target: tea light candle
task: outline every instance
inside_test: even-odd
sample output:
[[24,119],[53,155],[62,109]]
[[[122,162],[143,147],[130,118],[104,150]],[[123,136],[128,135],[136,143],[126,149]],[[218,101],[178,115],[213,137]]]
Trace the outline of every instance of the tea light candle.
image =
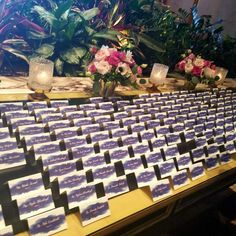
[[150,82],[154,84],[154,85],[163,84],[167,75],[169,68],[168,66],[161,64],[155,63],[153,66],[152,71],[150,77]]
[[49,74],[48,76],[47,72],[43,71],[41,72],[38,74],[37,73],[36,79],[37,79],[39,83],[46,84],[49,82]]

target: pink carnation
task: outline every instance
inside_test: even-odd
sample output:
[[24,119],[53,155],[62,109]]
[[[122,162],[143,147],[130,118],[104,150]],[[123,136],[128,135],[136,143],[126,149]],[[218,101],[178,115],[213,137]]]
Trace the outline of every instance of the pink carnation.
[[142,69],[139,65],[137,68],[137,72],[140,76],[142,73]]
[[202,68],[195,66],[194,67],[191,73],[196,76],[200,77],[202,74]]
[[115,66],[116,68],[121,61],[119,58],[119,52],[115,51],[113,52],[112,53],[107,59],[107,60],[109,64]]
[[180,61],[177,65],[177,69],[181,71],[184,71],[185,70],[185,66],[186,62],[184,60]]
[[119,57],[121,61],[125,61],[126,59],[126,53],[124,52],[120,52],[119,55]]
[[92,73],[92,74],[96,73],[97,70],[95,65],[92,63],[90,65],[89,63],[88,70],[88,71]]

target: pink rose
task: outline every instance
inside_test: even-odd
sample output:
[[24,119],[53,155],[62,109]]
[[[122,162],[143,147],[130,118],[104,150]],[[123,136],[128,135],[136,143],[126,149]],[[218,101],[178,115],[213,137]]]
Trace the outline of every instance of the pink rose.
[[202,73],[202,68],[195,66],[194,66],[191,73],[195,76],[196,76],[200,77]]
[[92,73],[92,74],[96,73],[97,70],[95,65],[92,63],[90,65],[89,63],[88,70],[88,71]]
[[205,60],[204,63],[204,67],[210,67],[212,63],[211,61]]
[[103,75],[104,75],[110,72],[112,68],[112,66],[106,61],[103,60],[98,62],[95,61],[94,64],[97,70],[97,72]]
[[190,54],[184,59],[188,60],[189,59],[194,60],[196,56],[192,53]]
[[117,67],[120,62],[120,59],[118,57],[114,56],[112,56],[112,55],[108,57],[107,60],[109,64],[114,66]]
[[121,61],[125,61],[126,59],[126,53],[124,52],[120,52],[119,55],[119,57]]
[[177,69],[181,71],[184,71],[186,62],[184,60],[180,61],[177,65]]
[[105,60],[109,55],[110,57],[110,53],[108,49],[106,48],[102,49],[98,50],[98,51],[95,55],[95,59],[96,61],[100,61]]
[[139,65],[137,68],[137,72],[140,76],[142,73],[142,69]]

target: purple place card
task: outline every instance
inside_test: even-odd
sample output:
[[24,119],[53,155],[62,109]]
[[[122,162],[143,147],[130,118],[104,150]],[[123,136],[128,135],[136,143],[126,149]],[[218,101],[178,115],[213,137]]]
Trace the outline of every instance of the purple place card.
[[87,181],[85,172],[84,171],[80,171],[78,172],[73,172],[66,175],[60,176],[58,177],[59,191],[61,193],[67,191],[67,192],[73,189],[78,189],[78,188],[83,186],[86,185]]
[[51,182],[53,181],[60,176],[62,176],[70,173],[75,172],[77,171],[76,167],[76,163],[75,160],[70,160],[72,161],[66,161],[58,164],[50,165],[49,164],[48,169],[50,181]]
[[170,176],[171,174],[176,172],[176,169],[175,164],[173,159],[171,160],[169,160],[158,164],[158,166],[161,178],[164,178]]
[[176,117],[176,121],[177,123],[181,123],[185,121],[186,119],[187,121],[187,115],[180,114],[182,115],[177,115]]
[[140,98],[138,99],[133,99],[133,104],[137,105],[145,103],[145,99],[144,98]]
[[24,126],[19,126],[18,129],[20,137],[22,137],[30,135],[42,134],[44,131],[43,123],[42,125],[41,123],[39,124],[30,125]]
[[156,102],[156,98],[154,97],[150,97],[152,98],[145,98],[146,103],[151,103]]
[[117,101],[116,103],[119,110],[123,109],[124,107],[130,105],[130,101],[128,100],[120,100],[122,101]]
[[26,103],[27,109],[30,111],[28,112],[33,112],[35,108],[36,109],[47,109],[48,107],[47,102],[45,101],[40,101],[35,102],[27,102],[27,105]]
[[164,125],[171,125],[176,124],[176,121],[174,117],[169,117],[171,118],[165,118],[163,119],[164,123]]
[[152,104],[147,103],[145,104],[139,104],[139,108],[142,109],[148,109],[152,107]]
[[137,184],[139,188],[151,185],[153,183],[157,182],[157,177],[153,167],[151,167],[141,170],[135,171],[135,175],[137,183]]
[[111,198],[127,192],[129,191],[128,183],[126,177],[127,176],[121,176],[123,177],[118,177],[114,179],[110,180],[105,180],[103,183],[106,197],[109,199]]
[[52,100],[51,99],[50,104],[52,108],[56,108],[65,106],[69,106],[69,101],[67,100]]
[[213,154],[213,156],[219,154],[219,146],[216,144],[210,144],[212,145],[208,145],[207,148],[208,156],[212,156]]
[[159,136],[157,137],[152,140],[151,141],[152,147],[155,148],[162,148],[167,146],[167,145],[166,141],[165,136]]
[[151,96],[152,98],[151,94],[147,93],[143,94],[139,94],[138,97],[141,98],[147,98]]
[[214,138],[214,142],[218,144],[216,145],[223,145],[225,143],[224,136],[215,136]]
[[109,164],[109,165],[100,166],[96,168],[94,168],[92,169],[93,177],[95,182],[103,182],[103,180],[115,178],[117,177],[115,167],[113,164]]
[[112,135],[113,138],[120,137],[124,136],[129,134],[127,127],[123,128],[121,128],[115,129],[111,131]]
[[170,133],[169,125],[165,125],[165,126],[156,127],[156,131],[157,135],[165,135]]
[[106,112],[104,110],[100,110],[96,109],[98,110],[86,110],[85,112],[87,116],[92,118],[98,116],[104,115]]
[[132,145],[132,150],[133,148],[134,155],[138,155],[145,154],[145,153],[150,151],[149,145],[147,141],[143,141],[142,143],[137,143],[139,144]]
[[203,147],[207,145],[207,141],[205,137],[200,137],[195,139],[195,144],[197,148]]
[[52,209],[55,207],[54,204],[52,197],[51,190],[46,190],[42,191],[39,191],[36,193],[31,194],[33,195],[28,195],[26,199],[23,195],[21,198],[17,198],[17,204],[20,217],[20,220],[26,219],[32,216],[34,216]]
[[109,208],[108,200],[107,197],[104,197],[94,200],[87,201],[79,205],[80,215],[82,226],[85,226],[96,221],[108,216],[111,215]]
[[140,116],[144,115],[145,111],[142,109],[136,109],[132,110],[129,112],[131,116]]
[[98,107],[102,110],[105,110],[114,111],[113,103],[111,102],[100,102],[102,103],[98,103]]
[[103,126],[104,130],[112,130],[120,128],[120,122],[118,121],[109,121],[111,122],[107,122],[103,123]]
[[84,146],[78,147],[74,147],[70,150],[72,150],[72,153],[73,159],[79,159],[83,157],[88,157],[86,156],[94,155],[95,153],[94,149],[94,145],[93,144],[89,144]]
[[113,114],[114,118],[114,120],[120,120],[128,117],[128,113],[126,112],[118,112]]
[[153,201],[157,201],[164,198],[169,196],[172,195],[172,192],[170,184],[168,179],[164,179],[162,180],[158,180],[158,182],[156,183],[151,184],[150,187],[152,197]]
[[215,136],[219,136],[222,135],[223,137],[224,133],[225,135],[224,128],[220,127],[218,127],[214,129]]
[[164,147],[164,151],[165,159],[167,160],[171,159],[179,155],[179,153],[178,146],[176,145],[172,145],[174,146],[169,146],[165,148]]
[[137,133],[135,133],[131,135],[122,136],[121,138],[123,146],[127,146],[132,145],[140,143],[139,142]]
[[127,113],[133,110],[136,110],[138,107],[138,105],[128,105],[123,107],[124,111],[128,112]]
[[24,138],[27,150],[29,150],[33,145],[37,144],[50,142],[51,140],[49,133],[41,133],[43,134],[39,134],[26,136]]
[[69,128],[70,126],[70,121],[68,120],[60,120],[58,121],[52,121],[47,123],[48,126],[50,131],[52,131],[50,132],[57,130],[55,129]]
[[67,225],[65,217],[65,212],[63,207],[60,207],[49,211],[30,218],[27,220],[28,222],[29,227],[30,235],[35,236],[46,236],[54,234],[62,231],[66,229],[67,229]]
[[[180,110],[182,107],[182,105],[180,104],[175,104],[171,106],[173,110]],[[178,111],[178,113],[179,113],[179,112]]]
[[6,112],[16,111],[23,110],[23,103],[21,102],[16,102],[14,103],[0,103],[0,111],[1,113]]
[[232,161],[232,159],[230,153],[226,152],[222,152],[224,153],[220,153],[219,156],[220,163],[221,165],[226,164]]
[[108,140],[110,138],[109,131],[101,131],[99,132],[95,132],[90,134],[91,141],[94,143],[95,142],[103,141],[104,140]]
[[149,114],[154,114],[154,115],[159,112],[159,108],[155,107],[153,108],[148,108],[147,111]]
[[110,122],[111,120],[111,116],[109,115],[105,115],[101,116],[98,116],[94,117],[95,124],[96,123]]
[[23,117],[25,118],[20,118],[10,119],[10,123],[13,130],[13,132],[15,132],[16,128],[20,126],[23,126],[35,124],[35,120],[34,117]]
[[82,133],[85,134],[89,134],[95,132],[99,132],[100,130],[100,125],[98,124],[92,124],[90,125],[86,125],[81,127]]
[[204,147],[200,147],[202,148],[197,148],[192,150],[192,152],[191,150],[194,161],[198,161],[199,160],[205,159],[206,156],[204,151]]
[[205,175],[205,172],[202,162],[198,162],[198,163],[193,164],[189,167],[190,175],[192,180],[196,180],[196,179],[200,178]]
[[135,157],[131,158],[122,160],[123,165],[125,173],[126,174],[133,173],[140,169],[144,169],[144,167],[142,161],[140,157]]
[[19,166],[24,165],[26,164],[25,155],[22,149],[16,149],[8,151],[0,152],[0,170],[2,170]]
[[106,165],[106,163],[104,155],[100,154],[94,155],[96,154],[89,156],[88,157],[84,157],[82,158],[83,168],[85,170],[96,168],[96,167]]
[[[155,114],[155,119],[159,119],[158,120],[162,119],[167,118],[167,112],[159,112]],[[168,108],[168,110],[169,110],[169,109]]]
[[195,112],[193,113],[198,112],[199,109],[198,106],[193,106],[191,107],[190,108],[190,112]]
[[109,154],[111,162],[112,163],[116,162],[123,159],[127,159],[131,156],[129,156],[129,152],[127,147],[120,147],[115,149],[109,150]]
[[152,116],[149,114],[145,115],[140,115],[138,118],[138,119],[140,123],[145,122],[146,122],[152,119]]
[[192,129],[196,124],[196,123],[195,119],[190,119],[192,120],[185,120],[184,122],[185,128],[190,129]]
[[79,109],[82,110],[86,111],[91,110],[95,110],[96,108],[96,104],[94,103],[90,104],[83,104],[79,105]]
[[146,130],[145,128],[145,124],[143,123],[136,123],[138,124],[134,124],[130,126],[131,131],[133,132],[131,133],[136,133]]
[[68,151],[61,151],[59,152],[58,152],[51,154],[42,155],[41,158],[43,164],[43,168],[45,169],[50,165],[52,165],[64,162],[69,161]]
[[129,126],[134,124],[137,123],[136,117],[130,117],[122,119],[122,122],[123,126]]
[[192,112],[188,114],[188,119],[197,119],[198,115],[198,113],[196,112]]
[[160,121],[158,120],[151,120],[146,122],[147,126],[147,129],[152,129],[160,126]]
[[152,140],[152,139],[156,138],[155,133],[156,132],[152,129],[148,129],[150,130],[147,130],[140,132],[140,136],[142,141],[148,140]]
[[11,198],[13,200],[15,200],[19,198],[20,197],[25,196],[29,194],[37,193],[41,191],[44,191],[44,186],[41,173],[37,173],[39,174],[30,175],[21,178],[15,179],[8,181],[8,185],[10,190]]
[[189,153],[185,153],[187,154],[183,154],[176,157],[177,166],[178,170],[182,170],[188,168],[192,163],[191,158]]
[[189,112],[189,108],[183,108],[180,110],[180,114],[186,114],[186,116]]
[[55,121],[62,120],[63,118],[62,114],[60,113],[56,113],[54,114],[42,114],[40,117],[40,121],[41,119],[42,123],[47,123],[51,121]]
[[234,130],[234,126],[231,122],[231,124],[227,124],[224,126],[225,132],[225,133],[229,132],[233,132]]
[[172,134],[167,134],[166,136],[167,144],[169,145],[178,144],[176,143],[181,143],[181,139],[180,138],[179,133],[170,133]]
[[216,127],[219,128],[225,125],[225,120],[222,118],[220,118],[216,120]]
[[205,127],[204,124],[199,124],[194,126],[194,130],[195,134],[197,134],[201,133],[205,131]]
[[41,119],[41,115],[48,114],[53,114],[57,113],[57,108],[47,108],[45,109],[34,109],[34,113],[37,121],[39,121]]
[[67,112],[65,113],[65,117],[69,120],[77,119],[82,118],[85,116],[84,113],[84,111],[76,111],[72,112]]
[[22,118],[28,117],[29,115],[28,111],[27,110],[23,110],[21,111],[17,111],[5,112],[4,115],[6,117],[7,123],[9,123],[11,119]]
[[92,97],[88,99],[90,100],[89,101],[94,104],[101,103],[103,102],[103,97]]
[[211,130],[215,128],[215,122],[213,121],[209,122],[206,122],[205,125],[205,130]]
[[[179,111],[177,110],[174,110],[166,112],[168,113],[168,117],[173,118],[175,118],[179,113]],[[175,122],[176,124],[176,121]]]
[[71,105],[69,106],[65,106],[59,107],[59,111],[63,114],[68,112],[72,112],[77,111],[77,106],[75,105]]
[[44,143],[40,144],[37,144],[33,145],[34,155],[35,153],[35,158],[38,159],[41,155],[48,154],[53,154],[51,153],[59,152],[60,150],[60,148],[59,141],[53,141],[51,142]]
[[74,126],[76,127],[80,127],[85,125],[89,125],[92,124],[92,118],[88,117],[83,117],[85,118],[73,119]]
[[187,185],[191,182],[190,181],[187,174],[187,170],[182,170],[180,171],[179,171],[175,173],[173,173],[171,177],[173,182],[173,187],[175,190]]
[[[161,106],[160,109],[161,112],[166,112],[170,110],[171,109],[171,105],[167,105],[169,106],[166,105],[165,106]],[[159,118],[162,119],[164,118]]]
[[218,167],[219,165],[218,161],[217,156],[213,157],[209,157],[205,159],[205,164],[208,171],[214,169]]
[[6,127],[2,128],[0,128],[0,140],[3,139],[10,139],[10,136],[9,129]]
[[0,235],[3,236],[14,236],[12,225],[8,225],[8,226],[1,227],[0,230]]
[[210,121],[215,121],[216,119],[216,115],[208,115],[207,118],[208,123]]
[[184,124],[178,123],[179,124],[174,124],[173,123],[172,128],[174,132],[179,132],[179,133],[184,131],[185,129]]
[[235,145],[233,141],[229,142],[227,142],[224,146],[226,151],[231,154],[235,153],[236,149],[235,150]]
[[87,145],[87,143],[86,136],[84,135],[80,135],[82,136],[77,136],[70,138],[65,138],[64,141],[66,149],[71,149],[69,148],[80,146]]
[[154,149],[153,152],[151,152],[145,153],[145,157],[147,162],[148,167],[154,166],[155,165],[159,163],[164,161],[163,158],[162,154],[160,149]]
[[54,132],[57,140],[62,140],[67,138],[76,137],[78,134],[78,127],[66,127],[68,128],[56,129]]
[[8,139],[4,139],[0,140],[0,152],[4,152],[13,150],[17,150],[18,149],[16,141],[16,139],[12,138],[6,138]]
[[109,150],[112,149],[119,147],[118,143],[118,139],[116,138],[111,139],[107,140],[99,141],[99,146],[100,152],[104,152]]
[[186,142],[190,141],[191,140],[195,139],[195,131],[193,130],[188,130],[190,131],[185,131],[184,134]]

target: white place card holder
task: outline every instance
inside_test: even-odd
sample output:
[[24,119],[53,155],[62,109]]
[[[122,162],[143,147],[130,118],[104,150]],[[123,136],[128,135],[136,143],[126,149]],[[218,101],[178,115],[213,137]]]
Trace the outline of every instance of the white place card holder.
[[154,202],[170,196],[172,195],[172,191],[169,180],[168,179],[164,179],[162,180],[158,180],[157,183],[152,183],[150,186],[150,187],[152,198]]
[[193,181],[202,177],[205,175],[205,171],[203,165],[203,163],[202,162],[198,162],[198,163],[193,164],[189,166],[189,168],[190,176]]
[[32,125],[20,126],[17,128],[19,133],[20,138],[22,138],[26,136],[40,134],[44,133],[44,125],[41,123],[36,124]]

